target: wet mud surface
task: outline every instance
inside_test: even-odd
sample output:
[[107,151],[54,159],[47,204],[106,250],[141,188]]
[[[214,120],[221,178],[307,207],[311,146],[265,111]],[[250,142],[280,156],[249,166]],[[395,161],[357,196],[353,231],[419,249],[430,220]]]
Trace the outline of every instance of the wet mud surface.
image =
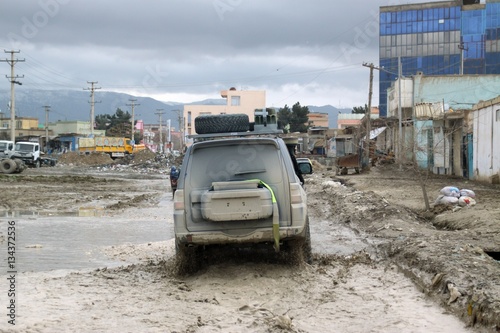
[[[28,169],[24,174],[0,176],[0,185],[4,190],[0,195],[0,246],[5,247],[6,220],[16,220],[22,242],[19,261],[30,262],[19,275],[20,290],[17,331],[24,332],[79,331],[84,327],[91,331],[124,332],[130,331],[167,332],[307,332],[330,331],[353,332],[497,332],[500,324],[500,265],[495,255],[500,249],[500,191],[498,187],[438,176],[427,181],[429,195],[432,202],[442,187],[450,185],[475,190],[478,204],[467,209],[433,208],[432,212],[425,212],[421,190],[417,182],[408,174],[386,167],[377,167],[358,175],[336,176],[334,172],[319,168],[306,179],[314,261],[312,265],[297,267],[262,260],[250,254],[237,257],[215,257],[193,276],[177,276],[174,262],[172,204],[167,173],[143,162],[142,168],[124,167],[63,165],[54,168]],[[2,320],[0,330],[11,331]],[[0,274],[4,274],[4,261]],[[0,301],[5,302],[2,291]]]

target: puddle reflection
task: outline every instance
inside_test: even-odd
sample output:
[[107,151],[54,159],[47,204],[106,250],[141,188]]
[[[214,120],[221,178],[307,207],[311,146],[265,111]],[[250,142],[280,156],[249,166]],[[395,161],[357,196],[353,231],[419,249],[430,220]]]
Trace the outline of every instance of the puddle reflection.
[[76,211],[45,211],[23,210],[13,210],[15,211],[0,210],[0,218],[25,218],[48,217],[52,216],[57,217],[102,217],[107,215],[106,209],[103,207],[96,207],[93,206],[89,207],[81,207]]
[[[86,207],[74,212],[43,212],[24,211],[0,212],[0,247],[6,246],[5,232],[8,220],[14,220],[16,224],[16,263],[18,272],[36,271],[46,271],[64,269],[85,269],[124,264],[106,256],[102,250],[106,247],[127,244],[140,244],[163,241],[173,238],[173,224],[166,216],[171,213],[170,209],[159,209],[156,215],[142,216],[138,214],[131,214],[127,216],[106,216],[106,209],[95,207]],[[6,255],[0,261],[0,270],[7,266]]]

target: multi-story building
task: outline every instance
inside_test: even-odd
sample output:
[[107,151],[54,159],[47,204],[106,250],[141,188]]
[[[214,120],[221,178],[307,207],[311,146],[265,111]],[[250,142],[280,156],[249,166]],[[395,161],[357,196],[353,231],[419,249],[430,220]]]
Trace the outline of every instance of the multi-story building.
[[310,112],[308,115],[308,122],[306,125],[310,127],[324,127],[328,128],[329,126],[329,120],[328,113]]
[[380,61],[379,82],[379,104],[381,117],[387,117],[387,90],[398,76],[411,76],[420,72],[426,75],[500,74],[500,0],[455,0],[380,7],[380,18],[379,55]]
[[[30,136],[45,136],[45,131],[44,127],[39,125],[38,118],[30,117],[15,117],[15,137]],[[11,118],[0,118],[0,136],[6,139],[10,139]]]
[[[344,128],[351,127],[360,126],[362,120],[365,116],[365,114],[345,113],[339,113],[338,115],[337,124],[337,128],[340,129],[346,129]],[[379,117],[379,108],[377,107],[371,107],[371,114],[370,116],[372,120],[374,119],[378,119]]]

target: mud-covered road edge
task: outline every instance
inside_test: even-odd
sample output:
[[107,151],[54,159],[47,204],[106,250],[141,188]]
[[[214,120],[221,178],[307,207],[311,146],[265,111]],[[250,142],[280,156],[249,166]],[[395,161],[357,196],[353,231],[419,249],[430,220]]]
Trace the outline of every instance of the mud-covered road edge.
[[[477,275],[488,278],[487,273],[477,273],[471,274],[466,270],[452,265],[445,257],[452,254],[443,249],[440,253],[423,252],[417,243],[422,241],[416,240],[411,244],[395,241],[380,245],[377,252],[385,254],[387,259],[398,267],[400,271],[412,280],[418,289],[440,305],[444,309],[462,320],[468,327],[472,327],[482,332],[498,332],[500,327],[500,302],[491,296],[487,288],[483,289],[484,280],[477,281]],[[475,262],[477,256],[472,248],[464,250],[470,261]]]
[[[421,218],[420,214],[407,207],[389,202],[372,191],[366,192],[358,190],[353,186],[331,175],[330,180],[311,180],[308,195],[312,195],[325,207],[324,212],[329,219],[335,216],[338,222],[371,239],[372,248],[367,250],[379,261],[388,261],[388,264],[393,263],[426,295],[441,306],[445,310],[453,314],[468,326],[480,332],[500,332],[500,300],[493,295],[499,291],[492,281],[499,278],[491,275],[495,273],[493,265],[498,264],[487,256],[481,248],[481,239],[472,231],[464,236],[465,231],[457,232],[436,229],[431,220]],[[338,181],[345,186],[341,192],[328,184],[332,181]],[[361,205],[364,209],[352,210]],[[454,299],[457,292],[461,294]]]

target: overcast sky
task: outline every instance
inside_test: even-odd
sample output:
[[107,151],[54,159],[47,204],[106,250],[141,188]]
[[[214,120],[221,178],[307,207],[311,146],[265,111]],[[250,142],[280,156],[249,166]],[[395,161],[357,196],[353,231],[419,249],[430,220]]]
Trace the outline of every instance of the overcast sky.
[[[81,89],[90,87],[89,81],[97,81],[101,90],[124,92],[139,96],[147,96],[161,100],[187,103],[208,98],[220,98],[220,91],[234,87],[240,90],[266,90],[267,106],[280,107],[298,102],[302,105],[332,105],[336,107],[349,108],[367,103],[369,87],[369,70],[362,63],[378,63],[378,14],[380,6],[421,2],[426,1],[330,0],[129,0],[35,0],[9,1],[1,0],[0,5],[0,50],[20,50],[16,58],[26,60],[15,65],[15,75],[25,76],[20,80],[26,89]],[[375,73],[372,105],[378,105],[378,73]],[[0,78],[11,74],[8,63],[0,62]],[[9,80],[0,80],[0,89],[10,89]],[[10,53],[2,53],[0,59],[10,59]]]

